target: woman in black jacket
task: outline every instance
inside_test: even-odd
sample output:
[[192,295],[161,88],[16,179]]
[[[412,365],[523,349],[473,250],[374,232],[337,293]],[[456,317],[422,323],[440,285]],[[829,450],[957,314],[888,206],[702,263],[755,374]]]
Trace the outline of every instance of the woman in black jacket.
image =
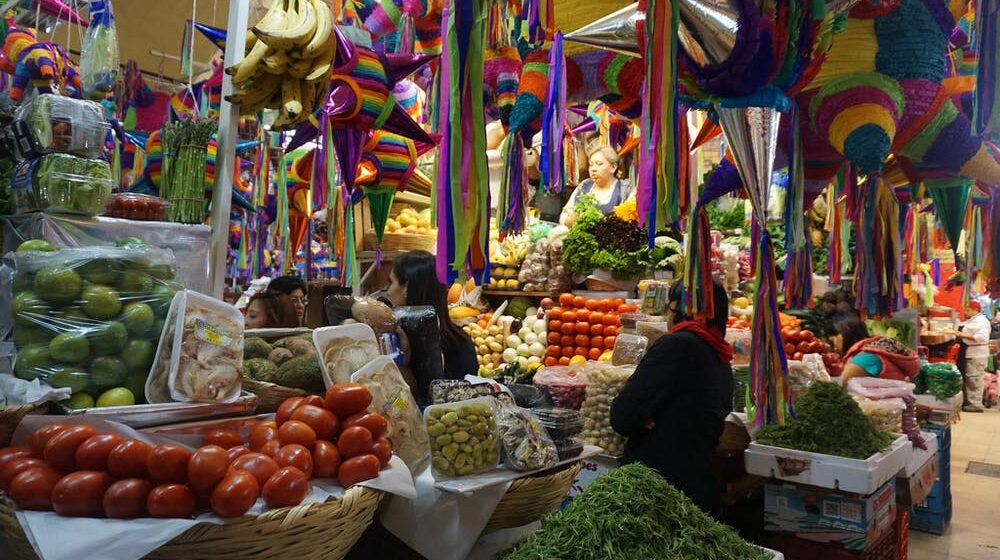
[[611,406],[611,422],[615,431],[629,438],[625,454],[626,462],[640,462],[656,470],[669,482],[682,491],[706,512],[718,517],[719,491],[713,473],[713,458],[733,399],[732,349],[724,338],[728,314],[728,297],[719,283],[714,286],[714,316],[700,322],[680,313],[681,291],[679,281],[670,292],[668,321],[671,326],[670,333],[659,339],[649,350]]

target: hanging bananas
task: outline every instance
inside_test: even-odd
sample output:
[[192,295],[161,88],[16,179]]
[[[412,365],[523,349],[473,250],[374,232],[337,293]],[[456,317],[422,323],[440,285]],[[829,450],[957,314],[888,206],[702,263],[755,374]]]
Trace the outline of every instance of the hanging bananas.
[[330,71],[336,48],[333,14],[326,0],[274,0],[273,4],[248,35],[244,59],[225,71],[232,76],[236,91],[228,98],[230,102],[240,105],[240,113],[246,115],[254,114],[263,109],[279,110],[280,114],[273,126],[280,128],[296,126],[312,113],[324,89],[323,85]]

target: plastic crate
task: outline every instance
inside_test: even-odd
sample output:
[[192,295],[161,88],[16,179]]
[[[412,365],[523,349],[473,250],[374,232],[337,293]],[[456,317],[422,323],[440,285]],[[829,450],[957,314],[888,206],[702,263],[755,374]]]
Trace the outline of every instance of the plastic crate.
[[910,530],[939,535],[943,534],[950,523],[952,514],[952,507],[950,502],[942,513],[932,513],[915,508],[911,515],[909,528]]
[[944,484],[939,480],[935,484],[927,498],[920,504],[913,506],[914,513],[941,514],[951,509],[952,501],[951,497],[950,486]]
[[768,548],[780,551],[787,560],[895,560],[897,551],[897,535],[895,529],[885,535],[869,548],[863,551],[851,551],[836,544],[819,542],[798,538],[788,533],[770,533]]
[[938,438],[938,445],[939,453],[943,450],[949,450],[951,441],[951,425],[940,425],[928,423],[925,423],[920,426],[922,430],[935,433]]

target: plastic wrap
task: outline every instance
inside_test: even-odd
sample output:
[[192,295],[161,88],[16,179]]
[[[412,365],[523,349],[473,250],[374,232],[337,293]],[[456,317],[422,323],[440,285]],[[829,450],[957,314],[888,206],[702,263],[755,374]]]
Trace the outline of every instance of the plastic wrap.
[[356,324],[320,328],[313,331],[313,341],[320,355],[320,363],[326,385],[349,382],[353,374],[382,354],[373,330],[365,324]]
[[511,383],[506,385],[513,396],[517,405],[524,408],[533,409],[551,407],[553,406],[552,398],[549,392],[535,386],[516,383]]
[[568,439],[555,442],[556,447],[559,460],[563,461],[577,457],[582,453],[585,442],[579,438],[570,438]]
[[847,388],[850,393],[874,400],[893,398],[902,398],[913,395],[915,385],[906,381],[902,381],[872,377],[855,377],[848,380],[847,384]]
[[496,419],[496,400],[487,396],[455,403],[428,406],[424,415],[430,442],[432,472],[436,479],[454,478],[491,470],[497,466],[500,456],[500,444]]
[[389,425],[385,437],[389,440],[394,452],[402,459],[413,472],[417,472],[428,454],[428,444],[429,440],[423,417],[410,389],[396,365],[387,357],[383,356],[375,359],[351,377],[352,382],[364,385],[373,396],[371,410],[381,413],[389,419]]
[[611,405],[634,371],[634,366],[618,367],[598,362],[588,362],[587,367],[588,384],[586,392],[586,398],[581,410],[584,417],[584,438],[586,442],[603,448],[609,455],[620,456],[624,454],[626,438],[615,432],[611,425],[610,415]]
[[566,268],[562,259],[564,239],[567,231],[565,228],[555,228],[550,234],[548,238],[550,250],[549,259],[552,265],[548,273],[547,286],[549,292],[566,292],[572,289],[573,285],[573,281],[571,273]]
[[641,312],[652,315],[663,315],[667,308],[669,293],[671,285],[667,282],[653,281],[646,282],[640,295],[641,304],[640,309]]
[[81,158],[66,154],[54,153],[18,164],[11,179],[11,189],[18,214],[42,210],[66,213],[74,213],[93,216],[104,212],[112,191],[113,181],[109,164],[102,160]]
[[[433,306],[408,306],[395,308],[394,313],[402,329],[405,333],[409,341],[410,355],[409,365],[418,380],[443,379],[445,376],[438,318]],[[426,398],[422,397],[418,394],[418,398]]]
[[410,360],[408,338],[399,324],[391,308],[377,299],[369,297],[359,298],[343,295],[330,295],[323,301],[329,323],[334,326],[360,323],[368,325],[374,332],[382,354],[391,357],[399,367],[408,365]]
[[155,247],[171,251],[175,258],[176,275],[186,288],[205,293],[211,289],[209,281],[211,242],[211,227],[203,224],[192,225],[167,222],[146,222],[139,224],[130,220],[106,217],[87,217],[75,215],[35,213],[25,215],[4,217],[3,254],[14,250],[23,242],[30,239],[42,239],[58,247],[74,248],[79,247],[114,246],[119,239],[130,236],[136,237]]
[[105,143],[110,127],[104,118],[103,109],[99,103],[52,94],[42,94],[18,108],[13,126],[18,150],[24,160],[55,152],[68,153],[89,158],[99,157],[104,151]]
[[645,355],[649,344],[647,337],[636,335],[620,334],[615,341],[611,362],[614,366],[637,365]]
[[906,407],[905,402],[900,398],[893,398],[878,400],[873,400],[858,396],[854,397],[863,412],[877,429],[883,431],[893,433],[901,433],[903,413]]
[[137,193],[116,193],[111,195],[103,213],[105,216],[142,221],[160,221],[164,219],[169,204],[160,197]]
[[733,348],[733,358],[732,365],[749,365],[749,361],[751,352],[751,346],[752,334],[750,330],[728,328],[726,332],[726,341],[730,343]]
[[560,441],[568,439],[579,434],[583,431],[584,423],[583,417],[579,411],[560,408],[550,408],[546,409],[536,409],[532,411],[538,419],[542,426],[546,428],[551,438],[556,441]]
[[541,239],[530,248],[518,274],[518,279],[524,291],[544,291],[548,289],[548,279],[550,271],[550,246],[547,239]]
[[479,396],[471,384],[465,380],[446,380],[436,379],[431,382],[430,388],[432,404],[452,403],[470,399]]
[[123,387],[129,389],[137,403],[144,400],[144,388],[167,312],[175,292],[184,287],[174,280],[173,257],[168,251],[146,246],[61,249],[51,252],[22,252],[9,254],[0,273],[0,338],[11,341],[19,351],[14,366],[14,373],[23,380],[41,379],[56,387],[68,387],[75,393],[85,392],[96,399],[106,390]]
[[830,378],[827,372],[821,354],[806,354],[801,361],[788,360],[788,367],[789,385],[793,400],[795,399],[815,382],[820,381],[829,381]]
[[557,407],[575,410],[579,410],[586,396],[587,378],[585,373],[579,368],[564,366],[542,367],[537,371],[533,380],[534,386],[546,390],[551,396],[553,402]]
[[499,395],[497,399],[497,420],[498,430],[504,453],[504,464],[513,470],[522,471],[536,470],[555,466],[559,459],[558,450],[546,430],[528,410],[518,407],[508,395]]
[[152,373],[146,387],[147,398],[151,403],[172,402],[233,402],[239,398],[242,381],[244,321],[242,314],[231,305],[193,291],[180,292],[174,297],[168,314],[167,327],[161,336]]
[[662,337],[669,334],[669,326],[667,322],[661,321],[638,321],[636,324],[636,335],[646,338],[650,347],[654,344]]

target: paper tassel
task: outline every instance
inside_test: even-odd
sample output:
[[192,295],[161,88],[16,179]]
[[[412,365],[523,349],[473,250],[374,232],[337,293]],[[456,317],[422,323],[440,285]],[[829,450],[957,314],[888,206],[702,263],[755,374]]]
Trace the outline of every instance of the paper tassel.
[[442,283],[449,284],[471,271],[473,276],[482,279],[488,274],[489,214],[489,184],[485,140],[485,125],[483,101],[484,63],[487,5],[486,0],[452,0],[445,4],[441,27],[444,44],[438,76],[440,93],[437,131],[441,134],[436,173],[435,204],[438,223],[437,256],[437,275]]
[[686,257],[686,264],[683,277],[684,297],[682,304],[685,312],[702,319],[714,316],[714,282],[711,260],[712,246],[708,216],[703,205],[697,204],[692,211],[692,215],[688,218]]
[[785,223],[786,227],[785,248],[787,254],[783,282],[786,307],[793,309],[804,309],[812,306],[812,269],[811,246],[805,218],[804,199],[805,182],[804,177],[803,150],[799,131],[798,110],[794,107],[789,116],[792,120],[790,128],[792,156],[789,166],[789,183],[786,192]]
[[900,306],[902,298],[901,242],[899,232],[899,206],[890,188],[876,175],[869,175],[862,189],[859,216],[855,231],[857,238],[855,280],[856,303],[862,317],[882,318],[891,316]]
[[294,256],[289,256],[290,243],[289,226],[289,206],[287,172],[287,154],[281,154],[276,187],[277,207],[274,234],[276,240],[280,240],[280,244],[274,244],[283,248],[283,258],[281,270],[285,271],[290,270]]
[[1000,225],[1000,187],[993,185],[990,189],[990,214],[987,223],[992,227],[986,228],[990,233],[985,243],[986,247],[986,257],[984,265],[984,272],[988,280],[988,290],[993,299],[1000,298],[1000,234],[997,230]]
[[976,87],[974,95],[974,104],[973,123],[978,136],[996,136],[1000,131],[1000,102],[996,99],[997,91],[1000,86],[1000,40],[1000,0],[977,0],[976,5],[975,25],[976,53],[977,62],[976,73]]
[[521,232],[525,224],[525,217],[527,212],[528,198],[527,188],[528,180],[523,160],[524,148],[523,138],[521,133],[509,134],[503,141],[501,148],[501,160],[505,162],[501,172],[499,195],[497,206],[499,232],[502,239],[509,235],[515,235]]
[[566,72],[562,34],[557,32],[550,51],[548,87],[544,103],[541,134],[542,140],[539,164],[542,184],[546,191],[553,193],[562,193],[567,182],[564,164],[563,143],[566,127]]

